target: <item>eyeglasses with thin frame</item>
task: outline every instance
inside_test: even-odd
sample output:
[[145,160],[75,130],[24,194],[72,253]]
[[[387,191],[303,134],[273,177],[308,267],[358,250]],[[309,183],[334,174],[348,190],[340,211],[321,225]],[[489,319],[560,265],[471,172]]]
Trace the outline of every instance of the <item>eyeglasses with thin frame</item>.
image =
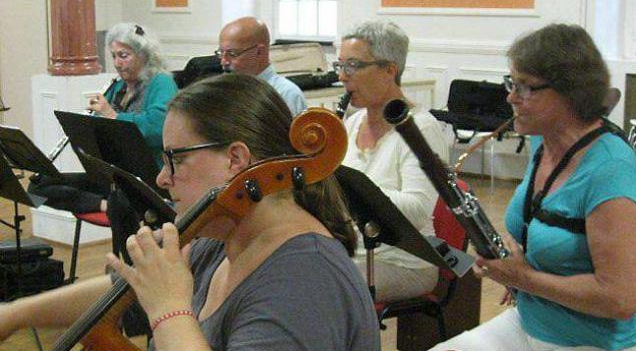
[[167,166],[170,172],[170,177],[174,176],[175,172],[174,160],[174,156],[182,153],[204,149],[224,146],[228,143],[214,142],[210,142],[212,143],[207,143],[178,148],[165,150],[163,152],[163,160],[164,166]]
[[355,59],[350,59],[345,61],[333,61],[332,65],[336,74],[340,74],[341,71],[344,71],[345,74],[349,76],[354,75],[358,70],[374,65],[383,66],[389,63],[385,60],[367,61],[363,61]]
[[220,48],[214,51],[215,55],[222,57],[226,55],[231,59],[235,59],[247,52],[257,47],[260,44],[256,44],[242,50],[238,50],[232,49],[224,50]]
[[529,98],[533,92],[545,89],[550,88],[550,84],[546,83],[538,86],[532,86],[527,84],[519,83],[514,82],[511,75],[504,75],[503,77],[505,89],[510,93],[514,91],[520,96],[525,99]]

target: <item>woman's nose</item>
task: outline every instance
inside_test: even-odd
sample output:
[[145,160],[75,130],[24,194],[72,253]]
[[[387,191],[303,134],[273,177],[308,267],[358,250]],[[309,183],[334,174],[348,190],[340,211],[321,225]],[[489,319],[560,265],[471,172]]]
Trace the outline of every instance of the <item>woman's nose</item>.
[[172,177],[170,173],[168,165],[164,165],[157,176],[156,181],[156,183],[160,188],[165,189],[169,188],[172,184]]

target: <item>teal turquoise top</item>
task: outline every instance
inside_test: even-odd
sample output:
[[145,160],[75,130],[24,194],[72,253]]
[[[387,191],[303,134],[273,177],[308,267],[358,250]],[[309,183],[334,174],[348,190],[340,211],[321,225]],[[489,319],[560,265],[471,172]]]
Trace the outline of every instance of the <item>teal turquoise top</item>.
[[[541,208],[571,218],[586,218],[598,206],[606,201],[618,198],[628,198],[636,203],[636,158],[633,150],[617,136],[606,132],[586,151],[575,171],[563,185],[544,198]],[[573,310],[554,302],[523,292],[518,293],[518,309],[521,316],[522,327],[530,335],[543,341],[566,346],[592,346],[609,350],[618,350],[636,345],[636,316],[626,320],[599,318]],[[567,276],[593,273],[594,269],[586,235],[575,234],[564,229],[549,226],[534,218],[530,223],[528,230],[526,259],[531,266],[540,271],[556,275]],[[523,213],[524,197],[534,165],[530,164],[508,207],[506,215],[506,225],[509,232],[520,242],[523,228]],[[533,153],[541,142],[542,138],[533,138]]]
[[[113,106],[118,114],[116,119],[135,123],[136,124],[153,154],[153,156],[159,167],[163,166],[162,165],[161,157],[163,148],[162,139],[162,135],[163,127],[167,112],[167,105],[177,92],[177,87],[172,77],[165,73],[158,73],[150,80],[140,92],[129,104],[120,110]],[[119,80],[105,95],[106,100],[112,105],[115,98],[125,87],[125,81]]]

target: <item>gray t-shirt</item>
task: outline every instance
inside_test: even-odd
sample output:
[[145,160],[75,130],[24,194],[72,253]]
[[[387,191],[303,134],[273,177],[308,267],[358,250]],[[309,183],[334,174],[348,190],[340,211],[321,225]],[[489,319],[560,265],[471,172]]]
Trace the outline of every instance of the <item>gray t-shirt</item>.
[[[370,351],[381,350],[377,319],[369,292],[361,276],[339,241],[312,232],[292,238],[280,247],[240,284],[214,313],[199,324],[211,348],[216,351],[235,350],[263,350]],[[194,312],[198,315],[204,304],[211,279],[219,265],[225,257],[222,243],[214,240],[201,238],[192,243],[191,263],[195,281],[193,303]]]

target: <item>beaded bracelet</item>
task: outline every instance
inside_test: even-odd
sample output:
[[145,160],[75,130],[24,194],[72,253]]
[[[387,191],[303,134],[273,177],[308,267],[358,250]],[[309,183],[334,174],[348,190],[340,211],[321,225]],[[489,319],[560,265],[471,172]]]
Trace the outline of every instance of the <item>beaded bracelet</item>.
[[156,318],[152,323],[151,328],[153,332],[156,328],[157,328],[159,324],[168,319],[178,316],[182,316],[186,315],[195,318],[194,315],[193,311],[189,310],[177,310],[165,314],[160,317]]

